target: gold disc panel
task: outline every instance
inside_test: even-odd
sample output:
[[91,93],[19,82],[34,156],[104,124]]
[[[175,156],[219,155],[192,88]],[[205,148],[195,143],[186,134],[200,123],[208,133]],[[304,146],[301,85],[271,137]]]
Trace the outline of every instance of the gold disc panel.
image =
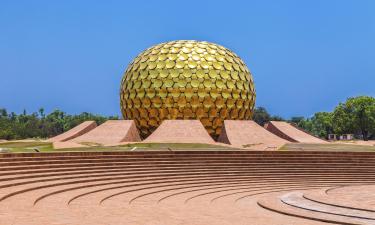
[[129,65],[122,79],[120,91],[120,101],[123,118],[134,120],[143,138],[149,135],[166,119],[199,119],[212,137],[216,139],[220,133],[224,120],[248,120],[252,117],[255,101],[255,92],[253,78],[249,70],[240,58],[233,52],[219,45],[207,42],[191,41],[172,41],[154,46],[146,50],[136,57]]

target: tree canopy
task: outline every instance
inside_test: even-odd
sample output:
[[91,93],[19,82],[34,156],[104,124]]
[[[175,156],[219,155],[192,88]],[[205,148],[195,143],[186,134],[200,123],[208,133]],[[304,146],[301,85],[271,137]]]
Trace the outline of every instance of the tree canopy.
[[368,140],[369,136],[373,135],[375,132],[375,98],[367,96],[360,96],[358,97],[348,98],[345,103],[340,103],[335,109],[333,113],[333,127],[337,134],[349,133],[357,133],[361,134],[364,140]]
[[333,112],[318,112],[314,114],[314,116],[308,119],[301,120],[297,125],[306,130],[314,134],[323,138],[327,138],[329,133],[334,133],[339,135],[346,134],[353,134],[366,140],[370,138],[374,138],[375,130],[375,98],[368,96],[349,97],[344,103],[341,103],[335,108]]
[[42,107],[38,112],[27,114],[25,109],[23,113],[18,115],[14,112],[8,113],[6,109],[0,109],[0,139],[8,139],[6,140],[14,139],[37,138],[45,138],[54,136],[64,132],[85,121],[90,120],[94,120],[98,124],[102,123],[109,119],[119,119],[115,116],[106,117],[85,112],[77,115],[70,115],[64,112],[59,110],[55,110],[46,116]]
[[268,112],[264,107],[256,107],[254,110],[253,119],[255,122],[262,126],[264,126],[267,122],[272,121],[281,121],[285,120],[281,117],[279,116],[271,116]]

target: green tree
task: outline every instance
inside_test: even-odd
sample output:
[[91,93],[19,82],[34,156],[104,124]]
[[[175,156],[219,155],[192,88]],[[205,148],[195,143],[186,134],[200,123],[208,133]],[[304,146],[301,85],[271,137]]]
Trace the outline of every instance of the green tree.
[[41,118],[45,118],[45,112],[44,108],[40,108],[39,110],[39,114]]
[[271,115],[270,121],[285,121],[285,119],[280,116],[276,115],[272,116]]
[[254,110],[253,118],[252,119],[257,123],[262,126],[268,122],[271,121],[284,121],[284,119],[282,117],[278,116],[271,116],[268,112],[264,107],[256,107]]
[[0,118],[4,118],[8,116],[7,110],[2,108],[0,108]]
[[298,125],[300,122],[305,120],[306,119],[302,116],[294,116],[296,117],[291,117],[290,121],[289,122],[293,123]]
[[333,133],[333,128],[332,124],[333,114],[329,112],[318,112],[314,114],[314,115],[311,119],[311,132],[316,135],[322,138],[328,138],[328,134]]
[[304,130],[308,132],[313,133],[313,127],[311,119],[307,118],[307,119],[304,118],[300,120],[299,121],[296,125]]
[[21,114],[17,115],[15,112],[8,113],[6,109],[0,109],[0,139],[5,139],[9,140],[11,139],[38,138],[44,138],[54,136],[66,131],[83,122],[87,120],[94,120],[98,124],[102,123],[109,119],[118,119],[118,116],[110,116],[108,117],[84,112],[78,115],[70,115],[66,113],[59,110],[55,110],[46,116],[44,109],[40,107],[39,111],[28,115],[25,109]]
[[349,133],[360,133],[363,137],[364,140],[368,140],[369,136],[375,132],[375,98],[368,96],[361,96],[357,97],[348,98],[345,103],[340,103],[335,109],[333,113],[333,127],[336,133],[340,134]]
[[262,126],[265,126],[263,125],[271,120],[271,116],[270,115],[264,107],[256,107],[254,110],[253,119],[255,122]]

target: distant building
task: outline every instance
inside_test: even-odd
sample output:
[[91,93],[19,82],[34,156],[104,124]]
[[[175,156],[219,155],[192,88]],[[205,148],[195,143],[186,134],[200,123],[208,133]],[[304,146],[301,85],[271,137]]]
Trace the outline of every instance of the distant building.
[[345,134],[341,135],[333,134],[329,134],[328,136],[328,140],[353,140],[354,138],[354,134]]

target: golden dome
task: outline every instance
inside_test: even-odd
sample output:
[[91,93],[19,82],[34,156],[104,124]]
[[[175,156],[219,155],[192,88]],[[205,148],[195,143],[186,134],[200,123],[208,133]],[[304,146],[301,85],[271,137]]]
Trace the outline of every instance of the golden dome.
[[120,99],[121,109],[124,119],[134,119],[142,137],[146,137],[150,134],[166,119],[199,119],[212,137],[217,138],[220,132],[224,120],[249,120],[252,116],[255,100],[255,90],[252,75],[241,59],[233,52],[219,45],[207,42],[181,40],[158,44],[146,50],[137,56],[129,65],[122,79],[120,91]]

